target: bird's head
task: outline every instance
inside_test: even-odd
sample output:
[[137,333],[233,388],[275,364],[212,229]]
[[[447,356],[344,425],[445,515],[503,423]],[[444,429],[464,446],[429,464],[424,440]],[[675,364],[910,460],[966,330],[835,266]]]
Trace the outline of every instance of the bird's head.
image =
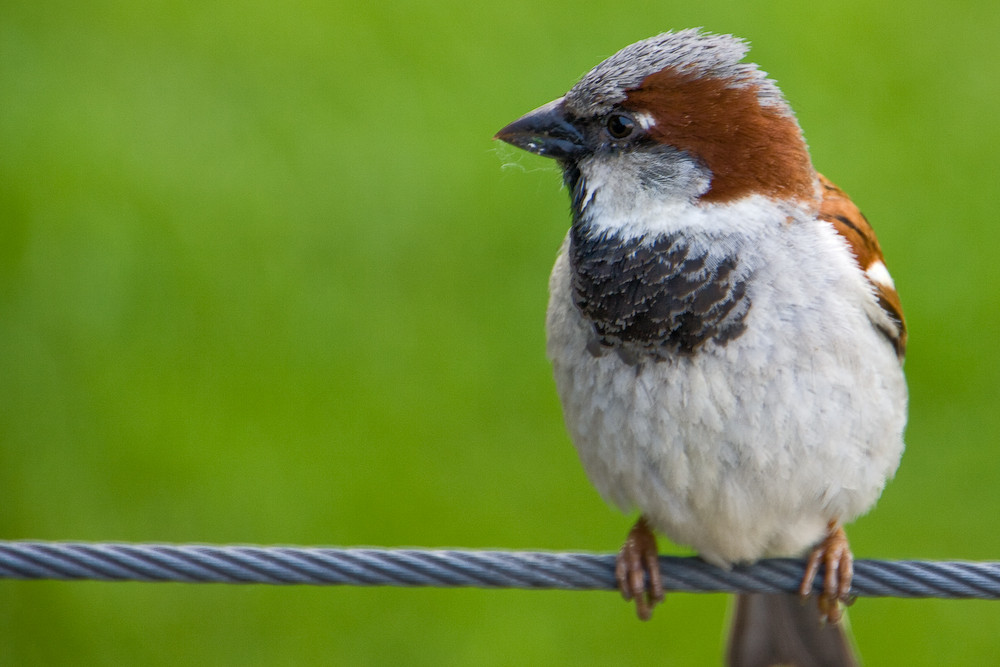
[[797,119],[775,83],[754,64],[741,62],[748,49],[746,42],[728,35],[714,35],[694,29],[665,33],[628,46],[595,67],[561,97],[533,111],[498,131],[496,138],[533,153],[559,160],[572,193],[577,218],[596,198],[620,208],[651,199],[689,202],[693,204],[725,203],[756,194],[783,200],[815,201],[818,195],[817,179]]

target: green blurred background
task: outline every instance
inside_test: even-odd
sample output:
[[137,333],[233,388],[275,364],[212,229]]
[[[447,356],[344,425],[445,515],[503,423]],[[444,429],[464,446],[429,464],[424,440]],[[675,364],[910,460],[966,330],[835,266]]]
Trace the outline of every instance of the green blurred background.
[[[567,224],[567,200],[554,165],[490,141],[502,124],[564,92],[585,70],[626,44],[666,29],[701,26],[751,39],[752,59],[777,78],[799,115],[818,167],[850,193],[875,224],[902,295],[912,333],[907,369],[912,395],[907,455],[877,510],[849,530],[858,557],[1000,559],[997,447],[1000,327],[996,155],[1000,137],[1000,11],[995,2],[783,2],[540,3],[398,2],[31,2],[4,0],[0,16],[0,539],[479,547],[612,551],[632,522],[603,504],[586,480],[566,435],[542,345],[547,273]],[[711,664],[720,660],[726,597],[675,594],[646,625],[613,593],[246,587],[0,581],[0,661],[4,664],[364,664],[457,665],[666,663]],[[1000,603],[863,600],[851,610],[855,634],[869,665],[988,664],[1000,646]]]

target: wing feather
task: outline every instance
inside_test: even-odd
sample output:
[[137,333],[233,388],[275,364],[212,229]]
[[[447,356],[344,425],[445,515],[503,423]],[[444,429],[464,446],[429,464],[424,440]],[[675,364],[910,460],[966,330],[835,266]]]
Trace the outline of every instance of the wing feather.
[[895,348],[901,361],[905,353],[907,332],[900,299],[885,264],[883,255],[873,229],[863,214],[844,192],[825,177],[820,175],[823,194],[819,218],[830,223],[847,242],[857,262],[873,289],[875,300],[874,310],[870,313],[874,325],[888,338]]

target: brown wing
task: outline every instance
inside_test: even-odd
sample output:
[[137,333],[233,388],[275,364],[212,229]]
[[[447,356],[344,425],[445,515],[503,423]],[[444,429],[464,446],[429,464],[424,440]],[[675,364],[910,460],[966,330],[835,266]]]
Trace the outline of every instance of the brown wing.
[[821,174],[820,181],[823,188],[823,197],[819,215],[820,219],[830,222],[836,230],[848,243],[859,265],[874,289],[878,305],[887,317],[887,321],[874,322],[893,344],[900,359],[904,356],[907,339],[907,332],[900,300],[884,262],[881,250],[873,229],[865,217],[844,192]]

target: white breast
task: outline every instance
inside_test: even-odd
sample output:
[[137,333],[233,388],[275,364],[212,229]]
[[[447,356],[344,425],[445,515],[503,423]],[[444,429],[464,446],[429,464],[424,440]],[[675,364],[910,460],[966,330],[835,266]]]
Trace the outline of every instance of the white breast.
[[593,331],[572,302],[567,245],[563,246],[552,273],[547,324],[548,348],[568,428],[589,477],[604,498],[627,511],[637,509],[671,540],[694,547],[703,557],[721,564],[755,560],[764,556],[798,555],[822,537],[828,520],[850,521],[871,507],[896,469],[902,452],[907,397],[904,377],[891,344],[871,325],[864,306],[874,295],[834,228],[818,220],[790,219],[767,200],[755,199],[719,207],[708,219],[700,208],[697,221],[674,218],[671,229],[684,228],[697,243],[725,243],[753,268],[746,333],[722,347],[709,342],[692,355],[629,366],[615,354],[593,357],[586,348]]

